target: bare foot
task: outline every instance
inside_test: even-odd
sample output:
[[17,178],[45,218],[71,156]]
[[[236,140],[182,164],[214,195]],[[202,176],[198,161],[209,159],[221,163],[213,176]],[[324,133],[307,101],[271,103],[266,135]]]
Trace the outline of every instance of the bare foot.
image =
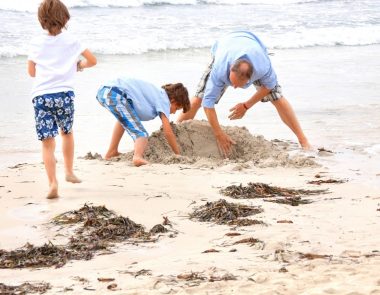
[[132,159],[133,164],[137,167],[148,164],[149,162],[144,159],[140,157],[133,157],[133,161]]
[[56,184],[52,184],[51,186],[50,184],[50,188],[49,191],[47,195],[47,199],[54,199],[59,197],[58,194],[58,185]]
[[122,153],[117,152],[119,151],[116,151],[112,152],[107,152],[104,157],[105,160],[110,160],[110,159],[118,156]]
[[80,183],[82,182],[81,179],[80,179],[74,174],[69,174],[71,175],[66,175],[65,179],[67,182],[76,183]]
[[303,150],[306,151],[311,151],[312,149],[312,147],[307,140],[302,142],[300,140],[300,144]]

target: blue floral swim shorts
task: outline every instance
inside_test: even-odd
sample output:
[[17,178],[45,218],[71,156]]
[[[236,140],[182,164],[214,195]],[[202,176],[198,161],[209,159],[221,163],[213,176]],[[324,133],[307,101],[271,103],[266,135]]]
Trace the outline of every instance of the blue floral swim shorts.
[[73,124],[74,114],[74,106],[73,102],[75,96],[73,91],[66,92],[62,92],[42,95],[33,98],[33,104],[35,112],[35,118],[37,135],[39,140],[43,140],[48,138],[58,136],[58,126],[62,131],[63,133],[67,134],[71,133]]

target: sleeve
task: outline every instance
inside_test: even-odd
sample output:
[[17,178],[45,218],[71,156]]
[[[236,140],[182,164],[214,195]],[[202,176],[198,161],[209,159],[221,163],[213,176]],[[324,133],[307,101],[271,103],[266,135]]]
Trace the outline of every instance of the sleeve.
[[84,44],[78,40],[77,39],[79,50],[80,53],[78,54],[82,54],[88,47],[87,48],[86,44]]
[[214,71],[210,72],[210,77],[207,82],[206,85],[202,102],[202,106],[208,108],[214,108],[214,107],[221,95],[224,88],[225,88],[225,84],[222,80],[217,79]]
[[38,45],[38,41],[35,37],[34,39],[32,39],[28,47],[28,55],[27,60],[29,60],[35,62],[36,62],[39,47]]
[[71,50],[71,54],[78,56],[82,54],[87,48],[77,37],[66,31],[65,34],[66,39],[65,42],[69,45]]
[[75,47],[77,48],[78,56],[82,54],[87,48],[88,47],[84,44],[78,39],[76,39],[75,42]]
[[[168,96],[162,95],[156,101],[156,108],[157,116],[160,116],[160,113],[163,113],[169,120],[170,114],[170,105],[169,101],[167,97]],[[167,99],[168,103],[165,103],[165,99],[166,101]]]
[[263,77],[259,79],[260,83],[267,88],[272,90],[278,83],[277,80],[277,76],[274,70],[271,65],[269,70]]

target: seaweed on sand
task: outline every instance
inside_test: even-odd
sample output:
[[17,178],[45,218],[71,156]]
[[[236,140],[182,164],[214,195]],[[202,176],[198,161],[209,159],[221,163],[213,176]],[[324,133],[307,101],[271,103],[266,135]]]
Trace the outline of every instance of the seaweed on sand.
[[314,190],[294,189],[284,188],[275,186],[271,186],[267,184],[263,183],[254,183],[250,182],[245,186],[241,185],[232,185],[222,189],[220,191],[223,195],[231,197],[235,199],[247,199],[262,198],[283,197],[287,197],[305,195],[314,195],[323,194],[327,192],[327,190]]
[[228,225],[235,226],[245,226],[260,225],[264,225],[266,224],[262,221],[256,219],[240,218],[242,219],[237,219],[229,221],[228,224]]
[[208,202],[204,205],[197,208],[190,214],[190,219],[196,219],[203,222],[214,222],[218,224],[227,224],[231,221],[237,220],[240,217],[244,217],[256,214],[263,212],[262,208],[255,206],[250,206],[241,204],[229,203],[223,199],[218,200],[220,201],[212,202]]
[[0,283],[0,294],[13,294],[22,295],[32,293],[37,293],[42,294],[46,292],[47,290],[51,288],[50,284],[44,282],[31,284],[27,282],[17,286],[11,286]]
[[134,222],[127,217],[117,216],[114,212],[109,210],[103,206],[89,206],[86,204],[80,209],[63,213],[54,218],[52,222],[56,225],[69,226],[76,225],[73,235],[69,238],[69,242],[65,245],[55,245],[50,242],[38,247],[28,244],[21,248],[9,251],[0,250],[0,268],[51,267],[49,266],[61,267],[71,260],[90,260],[98,250],[107,250],[116,243],[127,241],[131,241],[135,243],[148,242],[155,242],[156,240],[151,237],[156,231],[146,232],[143,226]]
[[297,206],[301,204],[307,204],[312,203],[312,201],[308,199],[301,199],[301,197],[297,196],[293,196],[295,197],[276,198],[270,199],[266,199],[263,201],[276,203],[283,204],[293,206]]
[[56,246],[49,242],[41,246],[36,247],[28,243],[24,246],[18,249],[9,251],[0,250],[0,268],[9,268],[14,269],[14,268],[37,267],[45,267],[54,266],[59,267],[64,265],[69,260],[76,259],[85,255],[81,255],[75,251],[73,251],[66,249],[62,246]]

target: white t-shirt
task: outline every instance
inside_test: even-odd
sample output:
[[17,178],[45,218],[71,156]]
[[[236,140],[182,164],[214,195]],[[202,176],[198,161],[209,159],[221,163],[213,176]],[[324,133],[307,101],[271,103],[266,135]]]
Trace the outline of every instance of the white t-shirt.
[[74,76],[77,70],[77,62],[80,55],[86,49],[79,41],[66,31],[64,31],[56,36],[51,36],[47,34],[37,37],[32,40],[29,52],[28,59],[36,64],[36,74],[32,89],[32,97],[50,93],[54,93],[73,90],[74,88]]

